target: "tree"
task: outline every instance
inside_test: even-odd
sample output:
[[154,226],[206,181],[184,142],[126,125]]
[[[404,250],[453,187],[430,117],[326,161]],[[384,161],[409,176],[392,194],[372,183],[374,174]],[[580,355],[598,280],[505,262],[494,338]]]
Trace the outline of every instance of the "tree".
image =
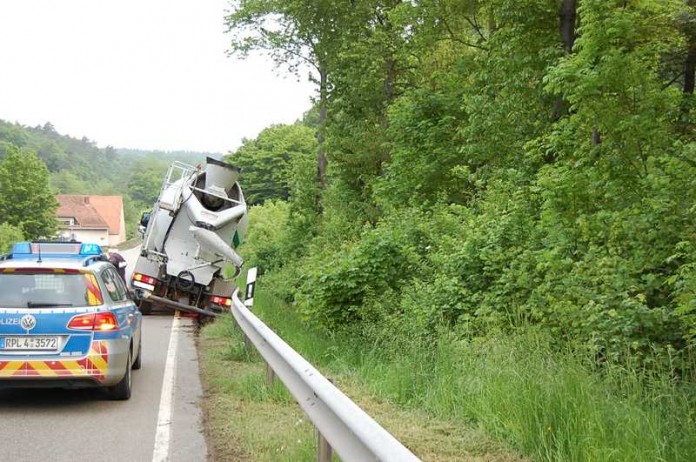
[[16,242],[21,241],[25,239],[21,229],[15,226],[6,223],[2,223],[0,226],[0,252],[3,253],[10,251],[12,244]]
[[51,236],[56,229],[55,211],[58,207],[58,203],[50,187],[48,170],[43,162],[31,151],[22,151],[18,148],[11,146],[0,164],[0,215],[7,224],[20,228],[28,239],[32,239],[44,236]]
[[275,199],[288,200],[290,196],[290,180],[291,172],[295,163],[312,155],[316,148],[316,142],[311,128],[298,123],[293,125],[278,125],[270,127],[264,130],[253,140],[245,140],[242,146],[227,158],[229,162],[242,169],[242,182],[247,202],[252,205],[261,204],[268,200]]
[[319,127],[317,131],[317,180],[323,188],[326,180],[327,159],[325,149],[325,126],[328,116],[328,101],[330,85],[330,61],[337,51],[336,45],[339,41],[342,27],[341,19],[351,7],[345,2],[336,2],[332,0],[323,0],[308,2],[297,0],[251,0],[235,2],[233,12],[226,17],[227,30],[232,36],[231,53],[246,56],[252,51],[260,51],[268,53],[277,64],[288,66],[291,72],[297,73],[301,68],[308,66],[315,74],[310,74],[310,79],[317,83],[319,88]]
[[148,157],[136,161],[131,169],[130,177],[128,180],[128,189],[131,198],[146,207],[150,207],[158,197],[164,176],[167,170],[167,163],[154,158]]
[[61,170],[51,174],[51,179],[50,177],[52,187],[60,194],[90,194],[90,185],[85,181],[81,179],[73,172],[69,170]]

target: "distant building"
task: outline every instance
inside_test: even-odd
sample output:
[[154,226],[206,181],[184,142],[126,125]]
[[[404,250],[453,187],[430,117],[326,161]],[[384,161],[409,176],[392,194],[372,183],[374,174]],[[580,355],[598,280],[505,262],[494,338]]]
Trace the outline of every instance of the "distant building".
[[114,246],[126,240],[126,231],[122,196],[76,195],[57,195],[59,206],[56,212],[56,217],[59,222],[60,234],[64,237],[84,242],[91,242],[106,246]]

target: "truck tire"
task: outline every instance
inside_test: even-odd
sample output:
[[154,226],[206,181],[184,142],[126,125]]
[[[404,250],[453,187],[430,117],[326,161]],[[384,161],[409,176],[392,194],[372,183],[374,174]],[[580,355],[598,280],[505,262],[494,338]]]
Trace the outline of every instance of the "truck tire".
[[139,303],[138,307],[140,312],[144,315],[148,315],[151,313],[152,309],[152,303],[148,301],[142,300]]

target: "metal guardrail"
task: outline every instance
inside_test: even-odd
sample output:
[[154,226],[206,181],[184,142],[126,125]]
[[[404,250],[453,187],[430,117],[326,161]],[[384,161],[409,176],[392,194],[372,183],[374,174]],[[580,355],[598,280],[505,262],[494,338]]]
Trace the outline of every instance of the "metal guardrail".
[[[241,329],[267,363],[270,369],[281,380],[316,427],[320,435],[320,443],[318,449],[318,461],[323,462],[331,459],[331,450],[336,452],[342,461],[349,462],[384,461],[407,462],[420,460],[337,388],[316,369],[252,313],[239,298],[239,293],[235,290],[231,311]],[[322,445],[322,439],[328,444],[328,448]]]

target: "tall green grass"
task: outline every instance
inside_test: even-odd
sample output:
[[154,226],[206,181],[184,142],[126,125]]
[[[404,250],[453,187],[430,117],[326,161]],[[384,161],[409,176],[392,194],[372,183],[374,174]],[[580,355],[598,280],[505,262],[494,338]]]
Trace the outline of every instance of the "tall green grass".
[[494,335],[486,339],[464,340],[451,334],[440,334],[427,341],[415,341],[405,349],[403,339],[393,339],[398,348],[389,348],[389,338],[372,344],[360,331],[330,335],[307,328],[289,307],[260,289],[257,293],[255,311],[285,340],[310,361],[332,372],[355,375],[374,395],[408,408],[422,409],[440,419],[481,426],[485,431],[535,460],[552,461],[696,461],[696,383],[692,377],[674,378],[670,367],[648,371],[621,364],[600,363],[580,348],[558,353],[545,335],[530,328],[514,335]]
[[439,417],[481,424],[488,432],[507,441],[522,452],[538,460],[591,461],[619,461],[696,460],[694,385],[670,380],[669,375],[643,372],[605,363],[599,370],[592,370],[583,356],[553,351],[546,340],[538,333],[526,332],[512,337],[499,336],[479,342],[464,342],[442,336],[433,346],[407,352],[390,363],[382,362],[380,353],[360,367],[361,375],[378,394],[403,404],[425,409]]
[[230,316],[222,316],[202,328],[199,335],[202,376],[206,385],[206,399],[204,403],[205,419],[213,460],[295,461],[310,460],[316,457],[315,430],[284,386],[277,380],[271,384],[266,381],[264,364],[259,355],[245,347],[242,333]]

